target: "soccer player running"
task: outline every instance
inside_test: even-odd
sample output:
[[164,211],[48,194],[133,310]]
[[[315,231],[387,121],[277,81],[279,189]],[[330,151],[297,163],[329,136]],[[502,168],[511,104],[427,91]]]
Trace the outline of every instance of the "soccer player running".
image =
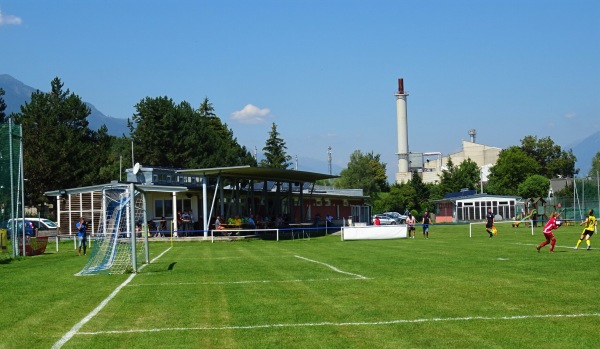
[[577,250],[581,242],[585,239],[587,246],[587,250],[591,250],[591,246],[590,237],[594,234],[597,224],[597,220],[594,214],[593,208],[588,211],[588,217],[580,225],[580,226],[584,225],[584,229],[581,236],[578,241],[574,249]]
[[536,247],[538,254],[541,248],[550,243],[550,252],[553,252],[556,243],[556,239],[554,236],[552,231],[558,229],[560,225],[557,222],[557,217],[559,216],[558,212],[553,212],[549,220],[543,228],[543,232],[546,240]]
[[486,216],[487,221],[486,226],[486,231],[489,235],[489,238],[492,238],[493,236],[494,216],[494,215],[492,212],[491,208],[488,208],[488,212]]

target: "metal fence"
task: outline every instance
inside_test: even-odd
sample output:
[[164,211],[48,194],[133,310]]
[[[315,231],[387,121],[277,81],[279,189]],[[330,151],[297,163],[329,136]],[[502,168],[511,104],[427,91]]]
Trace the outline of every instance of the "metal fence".
[[3,243],[1,253],[11,253],[13,256],[17,254],[18,245],[17,241],[18,237],[15,227],[9,227],[8,223],[11,218],[13,223],[17,221],[13,218],[21,218],[24,214],[24,186],[22,152],[22,129],[20,125],[15,125],[9,119],[9,122],[0,124],[0,228],[5,232],[10,231],[12,235],[8,237],[12,243],[12,251],[8,251],[8,247]]

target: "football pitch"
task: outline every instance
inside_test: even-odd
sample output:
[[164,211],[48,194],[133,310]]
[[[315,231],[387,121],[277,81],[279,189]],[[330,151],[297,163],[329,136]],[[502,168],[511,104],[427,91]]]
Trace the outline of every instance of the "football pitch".
[[152,261],[136,274],[114,275],[74,276],[85,264],[84,257],[78,257],[71,242],[60,243],[58,253],[50,243],[46,255],[14,260],[0,264],[1,313],[0,320],[0,348],[396,348],[600,348],[600,271],[600,238],[592,236],[592,250],[586,251],[584,242],[576,252],[573,248],[581,231],[580,227],[562,227],[556,231],[557,245],[553,254],[546,245],[539,254],[535,248],[543,239],[540,227],[532,237],[530,229],[499,225],[499,234],[490,240],[482,226],[474,226],[473,237],[469,239],[469,225],[432,225],[429,239],[424,239],[418,227],[416,239],[343,241],[336,235],[301,240],[275,241],[252,240],[229,242],[151,242],[150,247]]

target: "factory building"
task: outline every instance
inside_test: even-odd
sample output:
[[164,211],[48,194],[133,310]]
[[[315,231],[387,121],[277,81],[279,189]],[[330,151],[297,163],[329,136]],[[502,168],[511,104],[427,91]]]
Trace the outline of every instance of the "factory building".
[[465,160],[470,159],[478,165],[482,170],[482,181],[487,183],[487,177],[489,173],[489,168],[493,166],[496,162],[502,149],[497,147],[493,147],[476,143],[476,129],[469,130],[470,141],[462,140],[462,151],[454,153],[444,156],[441,151],[419,152],[415,152],[409,151],[408,132],[407,100],[408,94],[404,89],[403,79],[398,79],[398,90],[395,94],[396,100],[396,105],[398,137],[398,146],[397,150],[398,162],[398,171],[396,174],[396,183],[405,183],[411,179],[413,172],[419,173],[424,183],[434,183],[439,182],[443,170],[446,168],[449,158],[451,158],[454,165],[457,166]]

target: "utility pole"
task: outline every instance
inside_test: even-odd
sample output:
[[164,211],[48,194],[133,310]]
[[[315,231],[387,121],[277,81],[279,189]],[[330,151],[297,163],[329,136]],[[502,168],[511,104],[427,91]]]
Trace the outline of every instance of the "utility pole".
[[332,148],[330,145],[328,148],[328,161],[329,171],[329,175],[332,175],[332,151],[331,153]]

